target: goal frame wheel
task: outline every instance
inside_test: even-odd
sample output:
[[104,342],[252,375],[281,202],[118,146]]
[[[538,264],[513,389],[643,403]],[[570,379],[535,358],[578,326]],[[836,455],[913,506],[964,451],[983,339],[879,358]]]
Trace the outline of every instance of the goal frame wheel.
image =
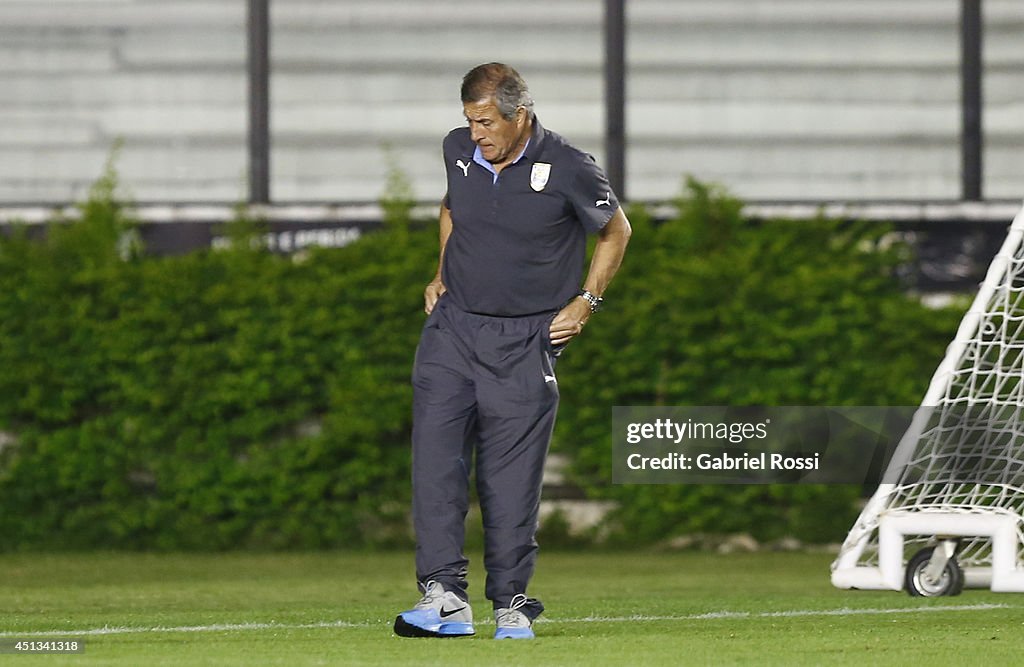
[[[943,555],[941,547],[934,546],[924,548],[917,552],[907,564],[905,578],[905,588],[908,594],[914,597],[927,597],[956,596],[962,592],[964,585],[964,573],[956,559],[955,554],[950,553],[948,557]],[[945,564],[941,566],[940,574],[937,580],[929,575],[929,571],[933,558],[946,558]]]

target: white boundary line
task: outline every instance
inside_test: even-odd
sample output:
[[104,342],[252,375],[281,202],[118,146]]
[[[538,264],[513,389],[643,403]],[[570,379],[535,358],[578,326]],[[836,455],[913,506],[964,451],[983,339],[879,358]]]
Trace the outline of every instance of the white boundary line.
[[[946,612],[981,611],[1018,608],[1008,604],[976,604],[972,605],[950,605],[923,607],[883,608],[843,608],[827,610],[798,610],[767,612],[720,611],[678,616],[669,615],[657,616],[640,615],[607,617],[595,616],[572,618],[543,618],[543,624],[586,623],[612,623],[666,621],[686,621],[807,617],[836,617],[866,615],[880,615]],[[79,630],[50,630],[42,631],[0,632],[0,637],[33,637],[52,636],[71,637],[152,633],[190,633],[265,630],[371,628],[390,625],[390,621],[366,622],[339,621],[334,621],[302,624],[268,623],[216,624],[199,626],[107,627]],[[493,624],[489,619],[478,624]]]
[[843,608],[828,610],[798,610],[767,612],[751,612],[721,611],[681,616],[648,616],[644,615],[613,617],[605,617],[595,616],[582,618],[546,619],[547,623],[575,623],[608,622],[613,623],[643,621],[688,621],[703,620],[781,618],[798,617],[816,617],[900,614],[953,611],[981,611],[1013,608],[1013,605],[984,603],[973,605],[950,605],[923,607],[891,608],[887,609],[877,608]]
[[198,626],[164,626],[142,627],[111,626],[82,630],[58,630],[13,632],[9,631],[0,632],[0,637],[31,637],[50,636],[73,637],[122,634],[227,632],[235,631],[304,629],[367,628],[381,625],[384,623],[332,621],[306,624],[289,624],[272,622],[264,623],[217,624]]

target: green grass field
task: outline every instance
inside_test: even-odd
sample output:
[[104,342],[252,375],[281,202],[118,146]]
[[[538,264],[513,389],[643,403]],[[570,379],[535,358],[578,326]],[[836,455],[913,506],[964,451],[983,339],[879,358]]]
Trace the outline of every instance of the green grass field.
[[483,583],[477,554],[471,584],[478,630],[476,637],[446,640],[397,638],[390,630],[395,613],[415,602],[411,553],[161,555],[113,554],[0,556],[0,639],[74,637],[86,640],[81,655],[0,656],[0,663],[22,665],[448,665],[611,665],[766,664],[937,665],[969,660],[993,664],[1021,664],[1024,653],[1024,600],[1020,596],[968,590],[960,597],[923,600],[895,592],[855,592],[834,590],[827,581],[830,556],[821,554],[542,553],[531,593],[543,598],[549,610],[536,625],[537,640],[494,642],[490,608],[481,598]]

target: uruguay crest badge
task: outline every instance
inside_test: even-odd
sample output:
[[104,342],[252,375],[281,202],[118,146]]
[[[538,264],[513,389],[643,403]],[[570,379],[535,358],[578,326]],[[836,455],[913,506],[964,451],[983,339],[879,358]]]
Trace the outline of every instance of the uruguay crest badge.
[[544,189],[549,179],[551,168],[551,164],[538,162],[533,164],[530,179],[530,184],[533,190],[539,192]]

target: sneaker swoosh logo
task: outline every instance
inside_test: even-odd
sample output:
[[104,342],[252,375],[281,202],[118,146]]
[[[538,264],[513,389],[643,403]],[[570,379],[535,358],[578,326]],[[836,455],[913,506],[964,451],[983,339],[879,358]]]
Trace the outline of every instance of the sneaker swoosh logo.
[[439,614],[441,618],[445,618],[466,609],[466,605],[453,610],[445,610],[443,607],[440,611]]

